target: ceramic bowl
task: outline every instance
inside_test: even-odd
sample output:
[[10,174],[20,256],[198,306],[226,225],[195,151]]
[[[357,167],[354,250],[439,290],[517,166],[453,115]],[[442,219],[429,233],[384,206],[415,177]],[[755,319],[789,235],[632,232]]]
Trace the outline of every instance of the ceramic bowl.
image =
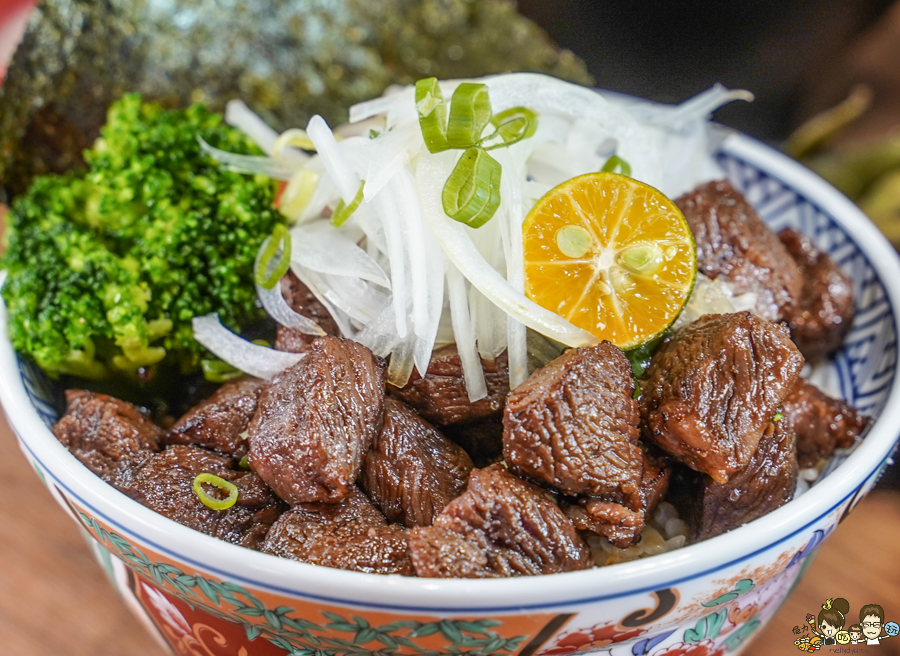
[[434,580],[364,574],[301,564],[237,547],[181,526],[141,506],[102,482],[58,443],[49,429],[56,419],[55,391],[28,363],[17,359],[6,336],[4,312],[0,317],[0,398],[26,457],[56,499],[85,532],[97,556],[125,600],[159,640],[178,655],[255,656],[271,655],[346,656],[375,653],[432,656],[450,653],[540,655],[599,652],[634,655],[705,656],[739,652],[782,604],[817,548],[874,484],[894,449],[900,425],[900,392],[894,382],[897,371],[896,311],[900,306],[900,264],[894,250],[852,203],[807,170],[772,149],[736,133],[724,140],[717,157],[728,177],[775,229],[791,226],[812,238],[852,278],[858,306],[854,327],[831,365],[816,372],[817,382],[877,420],[854,452],[837,455],[811,490],[764,517],[721,536],[667,554],[593,570],[547,576],[501,580]]

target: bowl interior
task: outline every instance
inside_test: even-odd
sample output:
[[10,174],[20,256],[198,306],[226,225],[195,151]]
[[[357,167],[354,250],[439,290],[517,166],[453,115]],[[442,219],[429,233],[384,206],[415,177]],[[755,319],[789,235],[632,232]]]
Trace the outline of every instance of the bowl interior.
[[[742,192],[767,224],[776,232],[790,227],[812,239],[818,247],[829,255],[852,281],[856,306],[856,315],[851,331],[832,360],[804,371],[804,375],[829,394],[844,399],[865,415],[877,419],[885,406],[895,378],[897,342],[895,320],[885,287],[869,259],[848,229],[821,206],[735,151],[727,140],[715,157],[731,183]],[[50,428],[57,422],[62,402],[61,389],[28,359],[19,359],[19,367],[28,396],[43,422]],[[824,473],[831,473],[850,455],[850,449],[841,451],[832,459]]]
[[[702,543],[636,563],[628,563],[567,575],[478,582],[407,579],[390,581],[390,587],[402,595],[390,607],[415,608],[418,603],[448,607],[501,607],[509,610],[513,598],[516,608],[549,606],[564,599],[571,603],[635,589],[653,590],[667,583],[716,570],[798,533],[845,501],[878,469],[896,440],[896,422],[900,408],[894,409],[897,340],[894,307],[900,306],[900,268],[896,254],[874,227],[848,200],[796,163],[765,146],[740,135],[732,135],[723,142],[716,156],[728,179],[740,190],[775,231],[789,226],[810,237],[852,279],[858,312],[852,329],[833,361],[808,373],[816,383],[831,394],[842,397],[873,418],[890,415],[872,426],[869,439],[854,457],[849,450],[836,456],[811,492],[749,525]],[[169,536],[189,533],[193,536],[185,552],[203,566],[253,585],[270,588],[283,583],[292,594],[303,594],[311,586],[337,598],[355,589],[354,600],[375,606],[367,590],[386,592],[385,577],[318,568],[275,558],[226,544],[178,525],[115,493],[101,503],[128,507],[129,525],[121,527],[127,533],[156,536],[162,550],[177,558],[185,543],[172,542]],[[49,428],[57,421],[61,390],[26,359],[18,362],[24,390],[40,420]],[[33,431],[27,438],[30,447],[52,443],[61,448],[49,431]],[[96,477],[71,458],[71,476],[94,486]],[[9,407],[9,395],[3,401],[15,425],[16,414],[28,413],[36,426],[37,418],[26,408]],[[832,477],[835,485],[819,485],[824,477]]]

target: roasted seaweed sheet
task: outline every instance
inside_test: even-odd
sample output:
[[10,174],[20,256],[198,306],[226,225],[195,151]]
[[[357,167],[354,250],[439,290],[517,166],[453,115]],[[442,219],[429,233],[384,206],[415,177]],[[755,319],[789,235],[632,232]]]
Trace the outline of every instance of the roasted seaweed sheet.
[[279,129],[305,125],[311,115],[321,114],[332,124],[345,120],[350,104],[379,95],[389,84],[407,84],[423,76],[468,77],[519,70],[544,72],[579,83],[592,83],[583,63],[569,52],[557,49],[539,28],[516,12],[515,3],[508,0],[278,0],[264,3],[246,0],[42,0],[34,13],[0,90],[0,189],[8,198],[22,191],[35,174],[69,169],[81,163],[81,151],[95,140],[109,104],[126,91],[138,91],[173,108],[201,100],[218,111],[229,98],[240,97]]

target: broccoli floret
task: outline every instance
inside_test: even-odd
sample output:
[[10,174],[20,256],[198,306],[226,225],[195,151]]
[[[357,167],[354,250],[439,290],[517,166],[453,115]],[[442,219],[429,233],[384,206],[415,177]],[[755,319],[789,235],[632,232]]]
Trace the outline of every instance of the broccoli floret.
[[273,185],[264,177],[250,177],[223,170],[199,148],[198,136],[219,148],[241,153],[258,153],[240,133],[221,124],[221,118],[198,104],[182,111],[165,111],[130,94],[113,105],[99,139],[85,157],[90,169],[83,175],[39,177],[26,194],[16,199],[8,214],[7,249],[0,262],[9,274],[1,292],[9,312],[9,332],[15,349],[32,357],[49,375],[73,374],[96,379],[115,371],[133,373],[167,359],[186,371],[197,368],[204,350],[192,337],[191,318],[215,311],[234,331],[261,317],[255,301],[252,270],[258,247],[281,219],[273,207]]

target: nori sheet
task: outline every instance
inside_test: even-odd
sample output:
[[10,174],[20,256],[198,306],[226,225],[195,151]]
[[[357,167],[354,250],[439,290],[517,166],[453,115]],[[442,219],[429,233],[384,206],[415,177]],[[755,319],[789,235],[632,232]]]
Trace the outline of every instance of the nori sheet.
[[538,71],[583,84],[592,83],[583,63],[569,52],[557,49],[541,29],[517,13],[511,0],[176,0],[43,0],[37,7],[0,90],[0,202],[22,191],[34,175],[50,171],[60,172],[79,165],[82,151],[95,140],[109,104],[123,93],[134,90],[173,108],[201,100],[217,111],[231,98],[240,97],[278,129],[305,125],[311,115],[319,113],[332,125],[345,121],[349,105],[381,94],[389,84],[408,84],[422,77],[472,77],[508,71]]

